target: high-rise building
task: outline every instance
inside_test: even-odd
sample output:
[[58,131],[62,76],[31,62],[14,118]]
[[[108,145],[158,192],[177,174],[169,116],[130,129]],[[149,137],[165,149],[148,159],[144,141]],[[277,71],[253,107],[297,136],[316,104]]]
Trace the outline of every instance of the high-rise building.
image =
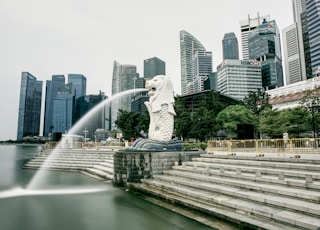
[[306,0],[306,12],[308,31],[309,38],[310,52],[312,71],[312,76],[315,77],[320,68],[320,0]]
[[284,85],[283,80],[282,57],[281,51],[280,34],[276,22],[273,20],[269,22],[264,19],[264,22],[253,30],[249,31],[248,38],[249,58],[261,62],[262,86],[263,84],[264,89],[271,89],[282,86]]
[[144,78],[153,78],[154,76],[161,75],[166,75],[165,66],[165,62],[160,59],[156,57],[152,57],[154,58],[145,59],[144,62]]
[[[75,115],[74,124],[87,114],[87,113],[97,105],[107,98],[104,93],[100,91],[99,94],[82,96],[77,99],[76,98]],[[105,119],[107,110],[104,107],[100,109],[95,111],[89,118],[86,118],[85,130],[87,131],[87,135],[86,137],[91,139],[92,140],[96,139],[95,138],[94,136],[97,129],[106,129],[105,124]],[[82,130],[78,130],[80,136],[82,133],[83,135]]]
[[222,41],[223,53],[223,60],[228,59],[234,59],[238,60],[239,58],[239,52],[238,41],[236,36],[235,33],[231,32],[232,33],[226,33]]
[[258,26],[261,25],[264,20],[265,20],[269,21],[270,19],[269,15],[264,16],[260,16],[259,13],[258,13],[256,18],[250,18],[250,15],[248,15],[248,18],[240,21],[241,37],[242,52],[242,56],[243,60],[248,60],[249,58],[248,37],[248,35],[250,31],[254,29]]
[[301,81],[305,80],[312,77],[312,73],[310,55],[308,32],[306,17],[306,0],[293,0],[293,9],[294,23],[283,30],[283,41],[284,57],[284,61],[286,80],[286,85]]
[[75,97],[77,97],[74,99],[80,98],[78,97],[85,96],[86,94],[86,77],[84,75],[80,74],[68,74],[68,83],[73,83],[73,87],[75,88],[75,93],[76,93]]
[[299,24],[295,23],[285,28],[282,33],[283,35],[283,46],[285,73],[286,79],[286,83],[287,85],[301,81],[306,79],[306,74],[305,70],[304,61],[301,60],[301,53],[299,45],[299,40],[298,25]]
[[49,80],[46,81],[45,104],[44,117],[44,121],[43,136],[48,137],[50,133],[51,135],[52,133],[53,125],[52,121],[53,111],[53,101],[55,97],[56,97],[58,92],[58,88],[64,85],[65,83],[65,76],[63,75],[53,75],[51,81]]
[[[113,73],[112,82],[112,95],[114,95],[118,93],[120,93],[127,90],[134,89],[136,80],[139,79],[139,75],[136,70],[136,66],[134,65],[123,65],[116,61],[114,61]],[[120,109],[128,111],[131,111],[131,99],[132,95],[129,95],[114,99],[112,102],[111,105],[111,124],[110,126],[113,131],[115,128],[115,121],[117,118],[119,108]]]
[[33,75],[27,72],[22,72],[21,77],[20,95],[19,104],[18,124],[17,133],[17,140],[20,141],[25,137],[29,136],[31,137],[35,136],[39,136],[40,130],[41,107],[42,93],[42,81],[38,81]]
[[188,85],[189,85],[193,83],[193,55],[196,50],[205,50],[204,46],[191,34],[185,30],[181,30],[183,31],[180,31],[180,53],[181,75],[181,94],[184,95],[188,93]]
[[212,52],[207,51],[203,50],[196,50],[193,56],[193,92],[195,93],[200,92],[204,90],[204,81],[209,77],[212,72]]
[[70,82],[58,88],[57,96],[54,98],[53,103],[53,107],[52,132],[55,133],[67,133],[71,128],[73,124],[75,109],[75,89],[72,82]]
[[251,91],[254,92],[262,88],[261,69],[260,62],[253,60],[232,60],[224,60],[217,68],[217,89],[220,93],[231,97],[238,100],[243,100]]

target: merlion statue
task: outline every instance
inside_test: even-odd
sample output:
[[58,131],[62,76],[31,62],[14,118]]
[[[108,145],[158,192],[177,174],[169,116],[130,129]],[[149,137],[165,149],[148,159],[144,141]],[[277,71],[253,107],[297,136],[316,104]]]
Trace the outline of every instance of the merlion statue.
[[134,150],[181,150],[182,148],[182,143],[180,140],[172,139],[174,127],[174,117],[176,114],[174,110],[174,99],[173,84],[171,80],[166,76],[162,75],[157,75],[151,79],[146,82],[146,89],[148,90],[149,100],[145,102],[145,104],[149,113],[150,119],[148,135],[148,139],[139,139],[135,141],[129,149]]
[[173,107],[174,101],[173,89],[173,85],[170,79],[163,75],[159,75],[146,82],[146,89],[148,89],[149,101],[146,101],[145,104],[149,113],[150,119],[149,129],[148,136],[150,140],[167,141],[171,140],[173,132],[174,126],[174,117],[176,114]]

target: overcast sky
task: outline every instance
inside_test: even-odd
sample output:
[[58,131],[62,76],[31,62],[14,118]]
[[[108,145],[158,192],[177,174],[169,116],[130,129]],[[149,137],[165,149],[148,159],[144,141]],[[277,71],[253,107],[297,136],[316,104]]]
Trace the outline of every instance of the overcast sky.
[[0,116],[0,140],[16,140],[21,73],[26,70],[43,82],[43,88],[46,80],[51,80],[52,74],[61,74],[78,73],[87,76],[87,94],[98,94],[100,89],[110,97],[113,66],[115,60],[122,64],[132,64],[137,66],[137,70],[143,77],[143,60],[156,56],[166,62],[166,75],[173,80],[176,93],[180,94],[180,66],[179,31],[185,30],[194,35],[205,47],[209,51],[213,53],[213,69],[222,61],[222,40],[225,33],[234,32],[238,38],[239,46],[241,42],[239,21],[247,18],[249,14],[252,18],[258,14],[268,15],[277,22],[280,31],[293,23],[293,17],[291,0],[170,0],[155,1],[151,0],[47,0],[0,0],[0,76],[1,81],[0,88],[1,111]]

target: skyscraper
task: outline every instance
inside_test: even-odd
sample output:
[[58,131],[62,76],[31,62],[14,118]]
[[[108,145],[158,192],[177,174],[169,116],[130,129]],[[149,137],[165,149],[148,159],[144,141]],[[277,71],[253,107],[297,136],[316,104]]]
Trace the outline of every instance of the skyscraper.
[[239,54],[238,41],[236,36],[235,33],[231,32],[232,33],[226,33],[222,41],[223,53],[223,60],[228,59],[239,59]]
[[68,74],[68,83],[73,83],[73,87],[75,88],[75,93],[76,93],[75,97],[77,97],[74,99],[80,98],[78,97],[85,96],[86,94],[86,77],[84,75],[80,74]]
[[253,60],[233,60],[227,59],[222,62],[217,68],[217,87],[219,92],[225,95],[229,96],[238,100],[243,100],[248,95],[250,91],[255,92],[259,89],[262,89],[261,71],[260,62]]
[[[114,61],[113,73],[112,82],[112,95],[131,89],[135,89],[135,81],[139,78],[139,74],[136,71],[136,66],[134,65],[123,65],[116,61]],[[132,95],[127,95],[129,96],[124,96],[116,99],[112,101],[111,108],[111,129],[114,130],[115,128],[115,123],[114,123],[117,118],[119,108],[127,111],[131,111],[131,99]]]
[[309,43],[308,32],[306,20],[306,0],[293,0],[293,7],[294,23],[283,30],[283,41],[284,57],[284,61],[286,80],[286,85],[290,84],[308,79],[312,76]]
[[53,102],[53,110],[52,127],[53,133],[67,133],[71,128],[73,123],[75,110],[75,89],[72,82],[69,83],[64,85],[58,88],[57,95],[54,99]]
[[209,77],[212,72],[212,52],[203,50],[196,50],[193,56],[193,91],[194,93],[203,91],[204,89],[204,81]]
[[20,95],[19,106],[18,122],[17,135],[17,140],[19,141],[23,140],[24,137],[28,136],[32,137],[35,136],[39,136],[40,128],[41,105],[42,95],[42,81],[38,81],[34,76],[27,72],[22,72],[21,77]]
[[188,84],[193,82],[193,55],[196,50],[205,50],[204,46],[191,34],[184,30],[180,31],[180,53],[181,75],[181,94],[183,95],[187,94],[188,90]]
[[151,78],[157,75],[166,75],[165,66],[165,62],[160,59],[156,57],[152,57],[154,58],[145,59],[144,62],[144,78]]
[[312,76],[315,77],[317,73],[320,69],[320,16],[320,0],[306,0],[306,12],[308,31],[310,48],[310,52],[312,71]]
[[262,24],[263,20],[265,20],[269,21],[270,19],[269,15],[264,16],[260,16],[258,13],[256,18],[250,18],[250,15],[248,15],[248,18],[240,21],[241,37],[242,50],[242,54],[243,60],[248,60],[249,58],[248,39],[248,35],[250,31],[254,29],[258,26]]
[[264,22],[253,30],[249,31],[248,38],[249,58],[261,62],[262,85],[266,89],[272,89],[278,87],[283,86],[283,79],[282,58],[280,40],[280,34],[276,22],[273,20],[269,22],[264,19]]
[[54,98],[56,98],[58,92],[58,88],[64,85],[65,83],[65,76],[63,75],[53,75],[51,81],[49,80],[46,81],[45,109],[44,112],[44,121],[43,136],[49,136],[49,132],[50,133],[52,134],[53,125],[52,121],[53,111],[53,104]]

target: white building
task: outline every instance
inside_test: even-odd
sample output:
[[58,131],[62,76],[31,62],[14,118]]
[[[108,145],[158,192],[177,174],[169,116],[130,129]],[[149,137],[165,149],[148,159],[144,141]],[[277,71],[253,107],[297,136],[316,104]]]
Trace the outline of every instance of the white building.
[[194,86],[193,92],[195,93],[200,92],[204,90],[204,80],[208,78],[212,72],[212,52],[210,51],[200,50],[196,50],[193,56],[193,88]]
[[248,97],[249,92],[254,92],[258,90],[258,89],[262,89],[262,82],[261,69],[260,62],[253,60],[224,60],[217,68],[217,90],[221,93],[234,98],[238,100],[243,100],[247,95]]
[[307,80],[295,83],[285,86],[270,90],[266,91],[266,92],[269,96],[269,102],[272,106],[273,109],[277,109],[280,110],[292,108],[299,106],[300,106],[301,99],[304,97],[306,91],[312,90],[317,88],[320,87],[320,77],[316,77]]

